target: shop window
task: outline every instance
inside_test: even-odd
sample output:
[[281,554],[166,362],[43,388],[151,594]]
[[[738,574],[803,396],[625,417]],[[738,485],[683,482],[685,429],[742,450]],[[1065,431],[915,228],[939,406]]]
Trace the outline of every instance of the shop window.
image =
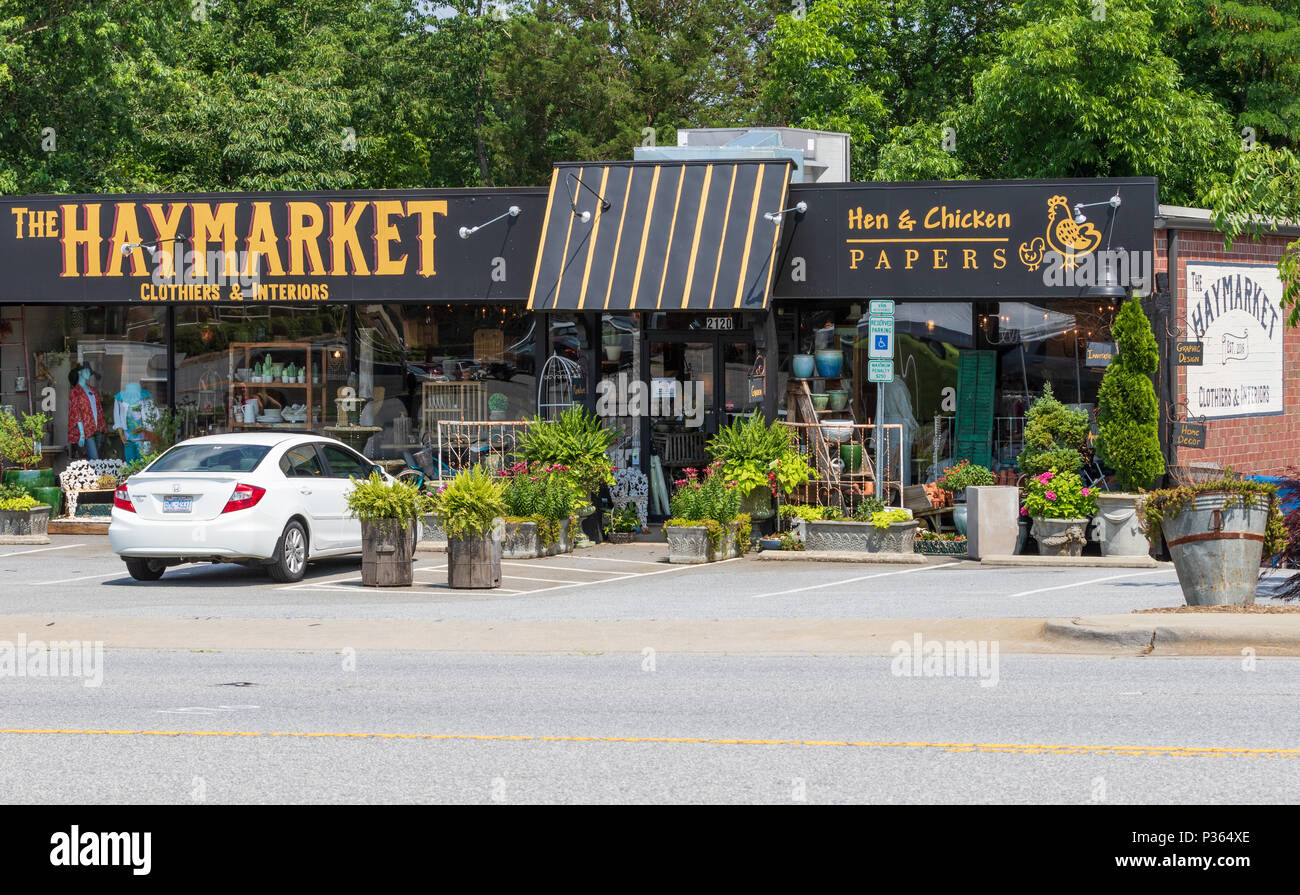
[[[641,416],[618,415],[617,410],[629,410],[632,384],[640,379],[641,342],[640,335],[641,314],[632,313],[603,314],[601,318],[601,336],[600,381],[607,384],[598,389],[597,410],[605,419],[607,425],[621,431],[622,436],[617,448],[611,451],[613,461],[620,467],[639,466],[641,442]],[[612,408],[615,412],[609,415],[602,413],[605,407]],[[599,396],[605,395],[603,403]]]
[[[366,401],[359,418],[359,424],[383,429],[364,444],[364,455],[377,460],[406,458],[423,443],[436,442],[439,422],[509,422],[531,418],[536,412],[535,316],[520,304],[440,303],[436,304],[374,304],[357,308],[358,395]],[[494,437],[489,426],[472,430],[457,428],[457,436],[492,443]]]
[[51,418],[44,444],[52,462],[70,459],[133,457],[151,445],[157,408],[167,403],[166,309],[135,305],[94,306],[86,305],[29,306],[20,309],[10,305],[0,317],[3,346],[0,353],[0,403],[15,413],[43,412]]
[[175,335],[176,372],[175,383],[176,411],[183,418],[181,437],[225,432],[270,429],[307,429],[318,431],[335,421],[337,389],[348,384],[348,347],[346,343],[346,307],[287,303],[257,307],[218,305],[177,307]]

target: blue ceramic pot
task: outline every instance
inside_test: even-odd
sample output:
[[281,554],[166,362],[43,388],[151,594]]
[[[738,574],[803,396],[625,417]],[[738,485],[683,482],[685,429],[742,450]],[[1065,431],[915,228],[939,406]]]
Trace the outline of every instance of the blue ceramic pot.
[[836,348],[816,351],[816,363],[819,375],[823,377],[839,377],[843,363],[843,353]]
[[795,378],[803,379],[812,378],[814,371],[815,359],[813,355],[803,354],[797,354],[792,359],[792,371]]

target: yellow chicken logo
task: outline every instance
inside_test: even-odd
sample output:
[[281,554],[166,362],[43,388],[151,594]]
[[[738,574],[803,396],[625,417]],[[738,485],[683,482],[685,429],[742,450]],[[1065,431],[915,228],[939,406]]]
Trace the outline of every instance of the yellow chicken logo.
[[1079,259],[1093,252],[1100,243],[1102,235],[1090,222],[1076,223],[1070,211],[1067,196],[1055,195],[1048,199],[1048,222],[1044,236],[1020,244],[1018,255],[1029,271],[1038,270],[1048,250],[1054,251],[1063,257],[1066,269],[1071,270],[1079,263]]

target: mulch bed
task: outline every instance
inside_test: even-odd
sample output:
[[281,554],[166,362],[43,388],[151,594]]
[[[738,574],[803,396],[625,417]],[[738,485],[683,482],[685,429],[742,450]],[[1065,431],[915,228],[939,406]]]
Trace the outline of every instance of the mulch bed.
[[1157,608],[1142,610],[1133,610],[1134,614],[1157,613],[1228,613],[1251,614],[1277,614],[1300,613],[1300,605],[1253,604],[1245,606],[1182,606]]

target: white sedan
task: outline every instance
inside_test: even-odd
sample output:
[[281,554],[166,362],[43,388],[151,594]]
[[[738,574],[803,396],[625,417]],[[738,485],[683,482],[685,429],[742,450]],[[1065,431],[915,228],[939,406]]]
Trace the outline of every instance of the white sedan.
[[346,497],[354,478],[367,478],[373,469],[383,470],[339,441],[314,435],[259,432],[206,436],[174,445],[115,491],[109,533],[111,548],[123,558],[133,579],[158,580],[169,566],[190,562],[230,562],[265,567],[272,578],[286,583],[302,579],[308,560],[361,552],[361,523],[347,514]]

